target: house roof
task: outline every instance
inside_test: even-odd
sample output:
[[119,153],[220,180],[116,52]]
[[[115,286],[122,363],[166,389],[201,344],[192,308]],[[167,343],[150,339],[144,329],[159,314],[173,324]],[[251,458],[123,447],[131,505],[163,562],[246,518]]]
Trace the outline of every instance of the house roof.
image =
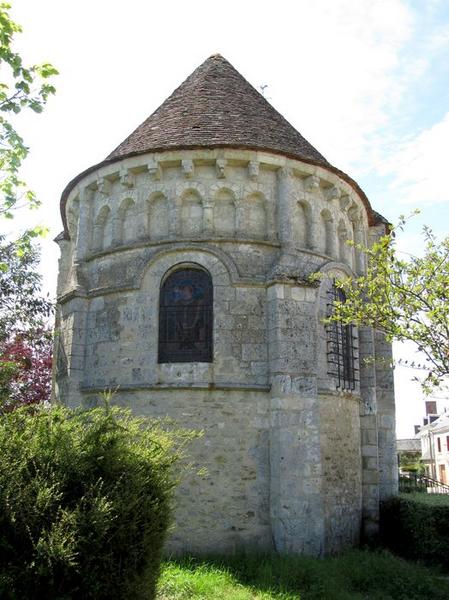
[[402,452],[421,452],[421,442],[419,438],[408,438],[406,439],[397,439],[396,441],[397,447],[397,451],[401,453]]
[[321,153],[317,150],[221,55],[215,54],[202,63],[150,116],[100,163],[89,168],[77,176],[66,186],[61,198],[61,213],[64,226],[64,235],[68,236],[65,207],[69,193],[82,178],[103,166],[125,158],[150,152],[161,152],[166,150],[208,148],[229,148],[258,150],[276,153],[322,167],[336,174],[353,188],[366,206],[369,225],[382,222],[381,216],[374,212],[366,196],[356,182],[345,173],[330,164]]
[[449,412],[443,412],[438,418],[431,423],[422,427],[420,430],[419,434],[429,431],[433,431],[435,433],[440,431],[444,432],[449,431]]

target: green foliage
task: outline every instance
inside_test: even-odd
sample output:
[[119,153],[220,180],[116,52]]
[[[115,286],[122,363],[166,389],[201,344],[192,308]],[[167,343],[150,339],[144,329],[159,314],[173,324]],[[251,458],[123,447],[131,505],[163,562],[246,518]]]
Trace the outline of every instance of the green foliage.
[[[14,35],[22,31],[21,27],[11,19],[9,12],[12,5],[2,2],[0,6],[0,69],[2,77],[0,84],[0,216],[9,219],[13,217],[13,210],[24,204],[33,209],[40,204],[35,195],[20,178],[20,168],[29,151],[23,139],[19,134],[8,115],[16,115],[26,108],[40,114],[50,96],[56,92],[50,80],[58,71],[49,63],[28,66],[24,64],[22,58],[13,48]],[[36,227],[23,235],[18,242],[19,251],[26,251],[30,239],[43,232],[42,227]]]
[[187,558],[176,561],[169,561],[163,567],[157,599],[162,600],[339,600],[445,600],[449,597],[449,581],[439,578],[431,571],[415,564],[411,564],[386,552],[352,550],[340,556],[317,559],[301,556],[265,556],[249,555],[200,559]]
[[445,495],[417,493],[407,493],[391,499],[383,503],[381,509],[381,536],[383,544],[394,552],[405,558],[424,561],[430,564],[440,565],[449,570],[449,497]]
[[335,302],[335,310],[330,319],[358,325],[366,325],[383,332],[388,340],[408,341],[413,342],[426,359],[425,369],[427,373],[423,386],[424,390],[428,392],[442,384],[449,374],[449,236],[439,242],[429,228],[424,228],[425,249],[422,256],[409,256],[405,259],[399,258],[396,249],[396,233],[404,227],[405,219],[401,218],[399,225],[383,236],[369,248],[358,246],[359,251],[364,252],[368,260],[367,274],[353,280],[348,279],[335,282],[345,292],[346,302]]
[[18,253],[16,243],[6,241],[0,234],[0,264],[7,264],[7,269],[0,269],[0,342],[11,337],[17,333],[32,330],[40,330],[45,326],[46,320],[52,312],[52,304],[48,299],[41,296],[42,278],[37,271],[39,260],[39,252],[34,246],[30,246],[29,251],[25,253]]
[[411,451],[409,452],[404,452],[400,453],[399,461],[400,467],[403,471],[415,472],[420,473],[424,472],[424,467],[420,460],[421,456],[421,451]]
[[164,428],[163,424],[131,416],[130,412],[106,404],[106,408],[71,411],[62,407],[21,409],[0,418],[0,597],[4,600],[51,600],[152,599],[158,574],[162,547],[170,521],[171,503],[176,480],[172,469],[182,455],[184,445],[194,434]]
[[19,404],[48,400],[51,378],[52,335],[47,322],[53,310],[53,306],[49,299],[41,295],[42,278],[37,271],[39,256],[37,249],[30,244],[28,252],[19,253],[15,242],[7,242],[0,234],[0,265],[7,265],[4,269],[0,269],[0,413],[4,410],[10,410]]

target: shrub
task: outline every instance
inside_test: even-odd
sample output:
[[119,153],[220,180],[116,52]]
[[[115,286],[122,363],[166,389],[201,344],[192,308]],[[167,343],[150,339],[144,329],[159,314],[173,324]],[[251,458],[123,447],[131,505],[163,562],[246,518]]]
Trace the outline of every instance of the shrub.
[[445,495],[416,493],[409,493],[400,495],[381,504],[381,540],[384,545],[401,556],[449,568],[449,496]]
[[62,408],[23,408],[0,417],[0,596],[3,600],[42,599],[51,600],[154,599],[162,548],[170,521],[170,509],[175,484],[173,466],[182,454],[184,443],[193,437],[192,433],[169,430],[160,423],[134,417],[127,410],[105,407],[87,411]]

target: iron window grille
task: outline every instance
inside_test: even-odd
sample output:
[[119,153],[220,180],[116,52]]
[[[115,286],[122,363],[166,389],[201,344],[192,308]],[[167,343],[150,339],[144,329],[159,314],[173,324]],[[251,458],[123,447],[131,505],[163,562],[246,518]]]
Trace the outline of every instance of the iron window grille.
[[213,358],[213,289],[210,275],[205,270],[195,269],[181,269],[168,276],[160,289],[159,322],[158,363],[186,362],[212,362]]
[[[333,321],[326,325],[328,374],[332,376],[336,381],[337,389],[346,390],[354,390],[358,381],[358,369],[356,365],[358,355],[357,338],[355,334],[355,328],[353,324],[345,324],[340,321]],[[344,292],[333,282],[332,286],[327,293],[328,298],[327,309],[328,317],[332,314],[335,302],[345,302],[346,298]]]

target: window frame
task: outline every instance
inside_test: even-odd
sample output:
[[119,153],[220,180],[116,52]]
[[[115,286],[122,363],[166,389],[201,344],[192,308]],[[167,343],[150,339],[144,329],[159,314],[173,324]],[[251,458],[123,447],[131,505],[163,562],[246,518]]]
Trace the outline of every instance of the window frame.
[[[357,338],[355,334],[355,326],[351,323],[346,325],[340,321],[333,321],[326,324],[327,361],[329,370],[328,375],[332,376],[337,381],[336,388],[345,391],[355,391],[359,381],[357,364],[358,356],[358,348],[356,344]],[[344,302],[346,298],[344,292],[336,284],[335,278],[327,292],[328,301],[327,304],[327,316],[329,317],[332,313],[335,301]]]
[[[213,282],[209,271],[197,264],[180,264],[169,270],[161,282],[159,291],[158,330],[158,364],[189,363],[201,362],[206,363],[213,363]],[[169,300],[169,294],[178,295],[179,300],[174,302]],[[186,345],[183,350],[179,345]],[[191,339],[196,337],[201,339]]]

